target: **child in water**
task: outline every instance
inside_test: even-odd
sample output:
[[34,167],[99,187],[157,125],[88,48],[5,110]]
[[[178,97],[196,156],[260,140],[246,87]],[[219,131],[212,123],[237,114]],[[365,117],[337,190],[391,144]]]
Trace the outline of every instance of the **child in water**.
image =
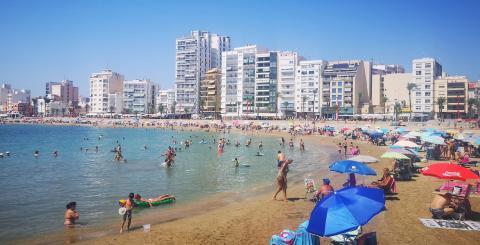
[[237,158],[236,157],[233,161],[235,165],[235,167],[239,167],[239,162]]

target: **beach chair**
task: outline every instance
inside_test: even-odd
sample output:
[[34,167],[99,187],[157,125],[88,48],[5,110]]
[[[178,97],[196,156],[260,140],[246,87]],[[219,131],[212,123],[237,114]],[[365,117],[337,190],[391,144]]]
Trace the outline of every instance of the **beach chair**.
[[313,196],[316,191],[317,191],[315,183],[313,179],[306,179],[304,180],[305,188],[305,195],[304,199],[307,200],[307,195],[311,193],[312,193]]

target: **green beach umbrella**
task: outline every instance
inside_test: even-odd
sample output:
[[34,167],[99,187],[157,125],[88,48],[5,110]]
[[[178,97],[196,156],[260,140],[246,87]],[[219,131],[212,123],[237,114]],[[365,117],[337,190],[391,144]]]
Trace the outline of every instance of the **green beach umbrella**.
[[410,160],[411,159],[407,156],[401,153],[397,152],[386,152],[380,157],[383,158],[400,159],[406,159]]

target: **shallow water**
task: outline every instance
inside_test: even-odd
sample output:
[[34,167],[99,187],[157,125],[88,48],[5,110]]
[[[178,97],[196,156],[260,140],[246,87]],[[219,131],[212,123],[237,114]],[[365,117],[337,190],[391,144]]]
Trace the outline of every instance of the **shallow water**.
[[[155,129],[106,128],[53,126],[17,125],[0,125],[0,152],[10,151],[12,156],[0,158],[0,184],[2,188],[2,200],[0,206],[0,238],[4,241],[63,230],[63,216],[66,202],[76,201],[81,223],[94,227],[118,218],[118,200],[126,197],[129,192],[139,193],[146,197],[152,197],[167,193],[176,195],[178,204],[185,203],[218,193],[243,190],[257,186],[263,183],[271,183],[277,173],[276,164],[276,153],[280,148],[278,137],[244,135],[178,131]],[[328,158],[327,152],[320,149],[308,149],[308,154],[299,153],[297,143],[295,149],[285,149],[287,157],[295,160],[290,173],[303,173],[319,169],[319,161]],[[169,169],[160,166],[164,159],[160,157],[169,145],[181,147],[173,144],[172,139],[176,139],[178,143],[191,138],[194,144],[186,150],[178,151],[174,167]],[[114,153],[110,152],[119,141],[124,156],[128,163],[120,163],[113,161]],[[222,154],[218,154],[214,140],[223,137],[230,139],[232,145],[227,146]],[[237,156],[241,164],[249,164],[250,167],[234,167],[232,161]],[[260,141],[263,141],[263,157],[255,156]],[[244,147],[245,142],[251,137],[253,142],[251,147]],[[232,146],[237,139],[243,145],[239,148]],[[37,159],[33,155],[35,150],[40,150],[40,155]],[[51,155],[54,150],[60,151],[58,158]],[[203,139],[208,140],[209,144],[198,144]],[[138,212],[137,215],[145,215],[149,212]],[[95,146],[99,146],[99,152],[95,153]],[[81,151],[80,147],[90,149]],[[160,210],[166,207],[156,207]],[[168,207],[175,208],[175,204]]]

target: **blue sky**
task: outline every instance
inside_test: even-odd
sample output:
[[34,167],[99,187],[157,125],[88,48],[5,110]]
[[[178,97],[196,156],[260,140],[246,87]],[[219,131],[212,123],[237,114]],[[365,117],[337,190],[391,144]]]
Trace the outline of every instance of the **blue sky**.
[[9,83],[18,88],[31,88],[34,95],[43,95],[45,82],[69,79],[79,84],[81,95],[88,95],[88,78],[91,73],[107,67],[124,74],[126,79],[149,78],[158,83],[164,88],[172,87],[174,82],[175,38],[186,35],[193,29],[205,30],[232,37],[232,48],[248,44],[257,44],[272,50],[294,50],[308,59],[336,60],[341,59],[372,59],[376,62],[402,64],[410,71],[411,59],[429,56],[437,58],[449,74],[467,75],[470,80],[480,80],[480,19],[478,15],[480,8],[480,1],[414,0],[392,1],[253,1],[246,0],[212,1],[138,1],[91,1],[87,0],[53,1],[0,0],[0,83]]

